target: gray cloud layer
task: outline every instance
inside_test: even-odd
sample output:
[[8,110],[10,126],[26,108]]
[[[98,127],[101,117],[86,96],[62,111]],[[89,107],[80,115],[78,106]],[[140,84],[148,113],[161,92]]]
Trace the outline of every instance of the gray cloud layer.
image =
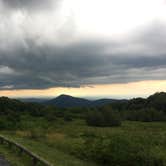
[[18,47],[16,50],[12,51],[12,54],[7,52],[0,54],[0,62],[2,71],[1,76],[0,87],[4,88],[25,89],[39,89],[52,87],[56,86],[71,87],[77,87],[86,85],[91,84],[96,84],[100,83],[104,84],[113,83],[120,83],[144,80],[154,79],[165,79],[166,74],[166,58],[165,54],[158,55],[147,55],[143,52],[141,55],[137,53],[127,54],[103,54],[104,50],[110,45],[101,42],[85,41],[80,43],[74,44],[67,47],[62,48],[49,46],[36,46],[35,44],[31,45],[26,49]]
[[[132,35],[129,39],[124,39],[121,41],[106,41],[89,39],[79,40],[79,41],[64,45],[59,45],[55,42],[39,40],[41,36],[37,37],[32,34],[28,35],[26,30],[22,31],[22,27],[17,27],[12,34],[10,27],[15,24],[11,20],[6,22],[4,18],[4,24],[1,24],[0,29],[0,33],[1,35],[0,40],[2,44],[0,46],[0,89],[40,89],[54,87],[77,87],[96,84],[122,83],[145,80],[151,80],[166,79],[166,26],[161,24],[159,25],[154,24],[147,28],[137,34]],[[6,8],[24,8],[30,10],[42,9],[45,5],[46,1],[42,0],[38,0],[34,1],[30,0],[4,0],[3,2],[6,6]],[[32,26],[32,31],[35,30]],[[41,34],[43,32],[41,27]],[[10,29],[7,32],[6,29]]]
[[4,5],[8,8],[10,9],[14,9],[15,11],[15,9],[28,10],[32,11],[36,10],[40,10],[47,9],[47,10],[54,4],[55,0],[1,0]]

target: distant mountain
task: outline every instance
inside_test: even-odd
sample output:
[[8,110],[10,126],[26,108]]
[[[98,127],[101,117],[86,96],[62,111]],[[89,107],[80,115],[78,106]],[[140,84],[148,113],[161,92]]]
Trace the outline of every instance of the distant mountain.
[[89,106],[91,105],[91,101],[90,101],[86,99],[73,97],[68,95],[61,95],[56,98],[46,101],[45,104],[52,105],[54,105],[58,107],[76,107]]
[[122,100],[110,99],[103,99],[95,100],[93,101],[82,98],[73,97],[68,95],[61,95],[56,98],[49,100],[43,103],[50,105],[54,105],[58,107],[82,107],[97,106],[101,106],[107,104],[109,104],[115,102],[120,101]]
[[34,110],[34,112],[40,108],[43,108],[43,105],[54,105],[57,107],[65,108],[69,107],[87,107],[98,106],[107,105],[111,104],[111,107],[116,110],[139,110],[152,108],[158,110],[164,110],[166,113],[166,92],[158,92],[146,98],[135,98],[128,100],[107,99],[102,99],[91,101],[93,100],[86,100],[88,99],[74,97],[67,95],[61,95],[56,98],[50,100],[48,99],[38,99],[34,98],[28,99],[21,99],[21,102],[20,100],[12,99],[5,97],[0,97],[0,113],[3,109],[10,110],[19,111],[30,110]]

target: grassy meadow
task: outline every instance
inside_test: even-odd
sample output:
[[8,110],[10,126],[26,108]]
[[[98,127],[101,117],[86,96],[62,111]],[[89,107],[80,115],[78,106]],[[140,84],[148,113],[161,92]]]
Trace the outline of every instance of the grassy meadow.
[[[124,121],[120,127],[92,127],[88,126],[84,120],[78,119],[73,119],[73,121],[65,121],[59,117],[55,122],[48,123],[42,118],[37,119],[33,119],[29,122],[24,120],[23,126],[30,125],[23,129],[8,131],[1,131],[1,135],[2,134],[15,141],[23,145],[29,149],[33,152],[39,155],[47,160],[54,165],[63,166],[95,166],[108,165],[141,166],[151,166],[155,165],[159,166],[166,165],[166,122],[144,122]],[[19,165],[28,166],[30,161],[23,156],[22,159],[18,159],[13,165]],[[5,153],[12,162],[19,157],[15,154],[10,157],[10,151],[1,146],[0,151],[3,151],[2,148],[5,149]]]

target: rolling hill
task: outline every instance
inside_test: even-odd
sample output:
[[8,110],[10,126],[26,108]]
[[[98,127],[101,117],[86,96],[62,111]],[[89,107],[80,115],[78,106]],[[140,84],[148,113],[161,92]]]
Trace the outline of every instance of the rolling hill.
[[93,100],[88,100],[83,98],[79,98],[67,95],[61,95],[53,99],[49,100],[43,103],[50,105],[54,105],[58,107],[81,107],[96,106],[100,106],[111,103],[119,101],[120,101],[122,100],[110,99],[102,99],[91,101]]

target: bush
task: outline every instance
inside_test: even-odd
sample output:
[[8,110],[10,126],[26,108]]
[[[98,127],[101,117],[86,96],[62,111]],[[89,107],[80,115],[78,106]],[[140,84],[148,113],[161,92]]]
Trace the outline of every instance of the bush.
[[29,133],[28,137],[31,139],[37,140],[40,139],[47,137],[46,136],[45,132],[42,130],[37,128],[35,129],[36,128],[32,129],[29,131]]
[[152,108],[150,109],[145,109],[133,111],[128,111],[127,114],[127,118],[128,120],[139,121],[147,122],[158,121],[164,121],[166,120],[166,116],[164,112],[162,111],[158,111]]
[[81,158],[88,159],[94,161],[100,165],[103,166],[134,166],[162,166],[164,165],[164,161],[160,155],[160,154],[156,153],[152,151],[151,150],[152,145],[143,145],[142,142],[144,138],[142,137],[136,138],[128,136],[124,134],[119,134],[117,135],[113,135],[110,137],[101,137],[89,138],[85,139],[85,141],[83,145],[78,147],[79,149],[77,150],[75,155],[76,155]]
[[3,130],[13,130],[19,127],[20,122],[19,119],[16,118],[8,115],[4,116],[1,116],[0,119],[0,129]]
[[92,111],[88,113],[86,120],[88,125],[93,126],[107,127],[108,126],[119,126],[121,125],[121,121],[119,116],[117,112],[115,111],[110,110],[112,109],[106,109],[104,108],[99,111]]
[[72,120],[72,115],[68,114],[64,114],[64,121],[72,121],[73,119]]

